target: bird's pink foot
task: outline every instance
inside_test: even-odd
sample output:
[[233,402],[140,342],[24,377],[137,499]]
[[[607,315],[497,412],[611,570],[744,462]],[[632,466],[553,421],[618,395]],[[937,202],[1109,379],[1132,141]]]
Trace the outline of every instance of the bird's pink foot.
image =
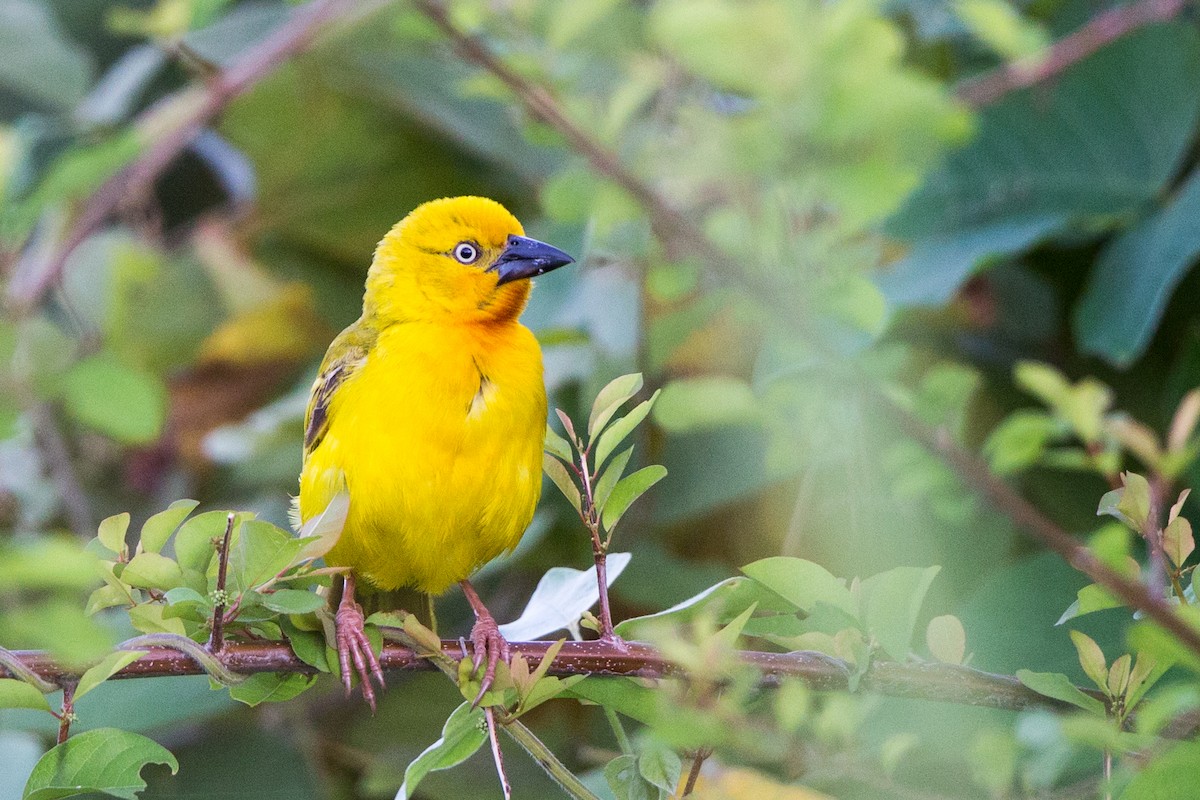
[[486,665],[479,692],[472,705],[477,707],[494,682],[498,661],[503,660],[507,663],[510,657],[508,641],[500,634],[498,625],[490,614],[484,611],[473,626],[470,635],[473,646],[473,661],[474,671],[478,671],[481,665]]
[[365,633],[365,621],[362,608],[353,598],[354,588],[353,579],[346,577],[342,598],[335,616],[336,640],[341,675],[347,698],[352,694],[352,682],[351,665],[358,678],[363,696],[374,713],[376,709],[376,699],[371,680],[373,676],[381,688],[386,688],[380,664]]

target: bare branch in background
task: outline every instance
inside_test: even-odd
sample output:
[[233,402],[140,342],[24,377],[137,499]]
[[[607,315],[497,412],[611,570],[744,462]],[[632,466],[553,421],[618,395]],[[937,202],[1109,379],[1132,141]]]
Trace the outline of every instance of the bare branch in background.
[[305,50],[324,27],[341,16],[361,12],[363,3],[352,0],[313,0],[265,40],[250,49],[235,63],[206,80],[203,86],[186,89],[167,101],[176,108],[161,118],[176,120],[175,124],[149,145],[134,161],[108,180],[86,200],[60,242],[40,257],[23,262],[11,279],[6,294],[7,304],[20,313],[35,307],[60,279],[67,260],[77,247],[100,228],[119,208],[127,197],[147,190],[158,176],[226,106],[292,57]]
[[1185,0],[1141,0],[1135,3],[1115,7],[1098,14],[1077,30],[1054,43],[1042,54],[1008,64],[981,76],[962,82],[956,89],[957,97],[969,105],[977,108],[993,104],[1011,92],[1032,87],[1057,75],[1106,46],[1143,27],[1176,18],[1185,6]]

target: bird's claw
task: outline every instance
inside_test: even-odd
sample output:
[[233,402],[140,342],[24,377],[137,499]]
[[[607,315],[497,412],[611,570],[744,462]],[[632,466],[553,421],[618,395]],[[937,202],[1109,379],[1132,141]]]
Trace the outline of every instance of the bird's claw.
[[376,709],[376,697],[371,681],[372,675],[382,689],[386,687],[380,664],[365,633],[364,626],[365,622],[361,606],[353,602],[347,603],[343,602],[339,607],[335,617],[337,646],[341,676],[347,698],[352,694],[351,663],[358,678],[363,696],[374,713]]
[[500,634],[498,625],[490,615],[480,615],[472,628],[470,635],[473,646],[473,672],[477,672],[486,659],[486,666],[479,691],[472,704],[472,709],[477,708],[494,682],[498,662],[502,659],[507,663],[510,657],[508,641]]

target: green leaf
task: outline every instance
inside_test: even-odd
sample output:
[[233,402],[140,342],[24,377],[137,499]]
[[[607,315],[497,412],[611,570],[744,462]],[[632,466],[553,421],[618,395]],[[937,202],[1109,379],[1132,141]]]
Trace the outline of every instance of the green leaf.
[[649,465],[620,480],[613,489],[601,512],[601,518],[605,529],[611,532],[616,526],[620,519],[632,504],[655,484],[667,476],[667,469],[660,465]]
[[1039,694],[1069,703],[1099,716],[1106,716],[1106,706],[1098,699],[1086,694],[1073,684],[1067,676],[1060,673],[1040,673],[1022,669],[1016,672],[1016,676],[1021,683]]
[[20,708],[51,712],[51,708],[45,696],[34,686],[22,680],[9,678],[0,678],[0,708]]
[[258,673],[250,676],[244,681],[230,687],[230,697],[251,707],[266,702],[279,702],[291,699],[302,693],[315,683],[315,676],[294,673]]
[[429,772],[447,769],[460,764],[481,748],[487,738],[483,708],[472,710],[469,703],[464,702],[452,712],[443,727],[441,737],[426,749],[406,768],[403,782],[396,796],[398,800],[407,800],[412,797],[418,785]]
[[1132,523],[1138,531],[1145,530],[1150,513],[1150,498],[1151,492],[1147,479],[1136,473],[1128,471],[1121,474],[1124,487],[1117,509],[1125,519]]
[[750,386],[744,380],[720,376],[702,377],[672,380],[662,390],[654,415],[655,422],[670,433],[683,433],[757,421],[761,413],[759,402]]
[[293,589],[279,589],[261,596],[261,604],[270,610],[285,614],[302,614],[309,613],[325,606],[327,600],[313,592]]
[[643,380],[641,373],[634,373],[618,377],[609,383],[598,393],[589,416],[588,433],[589,438],[593,437],[602,430],[621,405],[628,401],[642,388]]
[[174,502],[165,510],[150,517],[143,526],[139,542],[145,552],[159,553],[171,535],[199,504],[198,500],[182,499]]
[[153,376],[123,363],[110,353],[102,353],[79,362],[62,378],[62,397],[65,409],[80,422],[125,444],[147,444],[156,440],[160,434],[166,413],[166,392],[161,382]]
[[642,422],[649,413],[661,391],[657,390],[650,398],[634,407],[630,412],[614,421],[600,436],[594,455],[593,468],[599,470],[613,450]]
[[658,789],[641,775],[637,758],[632,755],[620,755],[608,763],[604,770],[604,776],[616,800],[656,800],[660,797]]
[[239,591],[246,591],[259,586],[273,578],[293,563],[305,544],[272,524],[259,520],[247,520],[238,529],[238,540],[232,545],[229,563],[231,583]]
[[1070,636],[1078,654],[1079,662],[1084,672],[1099,689],[1104,690],[1108,682],[1109,672],[1104,654],[1095,641],[1080,631],[1072,630]]
[[0,6],[0,50],[5,56],[0,73],[0,85],[37,103],[69,111],[83,98],[91,79],[91,65],[86,52],[60,31],[54,10],[31,0],[8,0]]
[[[222,538],[227,525],[229,511],[210,511],[198,515],[184,522],[175,536],[174,543],[176,558],[181,568],[206,573],[216,551],[214,544]],[[234,531],[236,532],[239,523],[253,517],[249,514],[242,513],[235,516]]]
[[130,521],[130,515],[127,511],[104,519],[99,525],[97,539],[112,553],[119,555],[127,553],[126,535]]
[[1134,775],[1120,796],[1120,800],[1161,800],[1187,795],[1186,785],[1194,785],[1196,776],[1200,771],[1200,742],[1189,741],[1173,745],[1150,761]]
[[961,622],[955,615],[943,615],[931,619],[927,627],[926,636],[926,641],[932,655],[941,662],[957,665],[962,664],[965,654],[966,640],[965,631]]
[[941,568],[935,566],[926,568],[898,567],[863,580],[860,585],[862,611],[860,617],[871,635],[894,660],[901,661],[908,655],[916,622],[929,587]]
[[1076,617],[1100,611],[1123,606],[1124,602],[1115,597],[1098,584],[1089,584],[1078,591],[1076,600],[1064,612],[1055,624],[1060,625]]
[[76,734],[50,750],[38,761],[25,787],[22,800],[52,800],[90,793],[101,793],[129,800],[135,800],[138,793],[147,787],[140,775],[143,767],[150,763],[167,765],[174,775],[178,770],[178,762],[172,754],[152,740],[138,734],[113,728],[101,728]]
[[770,589],[793,605],[795,609],[810,612],[817,602],[824,602],[857,618],[859,609],[844,580],[835,577],[822,567],[812,562],[796,558],[779,556],[759,560],[743,567],[741,571],[757,582]]
[[[910,195],[902,210],[888,224],[890,234],[917,244],[907,257],[890,267],[880,282],[893,304],[944,304],[968,276],[997,256],[1017,252],[1081,217],[1103,222],[1140,209],[1154,198],[1174,175],[1190,143],[1200,108],[1200,86],[1183,79],[1162,80],[1162,76],[1188,76],[1200,69],[1200,39],[1190,26],[1172,23],[1146,27],[1103,48],[1056,76],[1053,93],[1033,90],[1012,93],[979,111],[977,136],[925,176],[924,185]],[[1138,118],[1137,126],[1119,124],[1120,119]],[[1130,315],[1142,306],[1130,302]]]
[[1163,533],[1163,547],[1165,553],[1176,567],[1181,567],[1188,557],[1195,550],[1195,543],[1191,525],[1187,519],[1182,517],[1176,517],[1167,526]]
[[173,560],[154,552],[144,552],[136,555],[125,567],[120,580],[134,587],[168,590],[181,584],[183,578],[179,565]]
[[580,492],[566,466],[548,453],[543,455],[543,468],[545,473],[559,489],[577,513],[581,513],[582,503]]
[[1194,223],[1200,212],[1200,170],[1193,170],[1186,182],[1170,202],[1111,241],[1102,252],[1090,272],[1087,284],[1074,311],[1072,325],[1081,349],[1086,353],[1098,355],[1118,367],[1126,367],[1144,353],[1174,290],[1200,254],[1200,228]]
[[667,609],[653,614],[624,620],[615,626],[615,632],[623,637],[634,639],[641,638],[654,627],[682,625],[701,615],[711,615],[717,624],[727,624],[738,616],[749,606],[757,604],[760,611],[794,612],[796,608],[764,585],[747,577],[737,576],[722,581],[706,589],[702,592]]
[[156,603],[144,603],[128,610],[131,624],[138,630],[144,633],[169,633],[181,635],[186,635],[186,630],[184,624],[179,618],[165,616],[166,609],[163,605]]
[[544,442],[544,450],[548,453],[558,457],[563,461],[569,463],[573,462],[574,458],[573,448],[567,440],[560,436],[547,423]]
[[1006,418],[990,434],[983,448],[993,471],[1001,475],[1012,474],[1037,463],[1058,431],[1058,423],[1049,415],[1042,411],[1018,410]]
[[612,462],[604,471],[596,482],[593,492],[594,501],[597,507],[603,509],[617,483],[621,478],[632,454],[634,448],[631,446],[616,456]]
[[[599,601],[599,591],[595,565],[585,571],[564,567],[553,567],[543,575],[518,620],[500,626],[501,633],[508,641],[524,641],[533,640],[559,630],[574,629],[581,615]],[[619,577],[632,558],[629,553],[611,553],[607,555],[606,576],[609,587]]]
[[74,697],[76,701],[109,678],[114,674],[147,653],[149,651],[126,651],[122,650],[113,652],[84,672],[80,679],[75,691]]

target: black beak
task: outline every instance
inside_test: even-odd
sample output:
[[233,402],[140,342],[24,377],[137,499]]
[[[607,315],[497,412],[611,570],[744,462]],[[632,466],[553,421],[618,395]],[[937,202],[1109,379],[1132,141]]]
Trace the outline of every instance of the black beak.
[[520,236],[510,235],[507,240],[506,247],[488,270],[498,272],[498,286],[512,281],[531,278],[571,263],[575,260],[562,250],[540,241]]

